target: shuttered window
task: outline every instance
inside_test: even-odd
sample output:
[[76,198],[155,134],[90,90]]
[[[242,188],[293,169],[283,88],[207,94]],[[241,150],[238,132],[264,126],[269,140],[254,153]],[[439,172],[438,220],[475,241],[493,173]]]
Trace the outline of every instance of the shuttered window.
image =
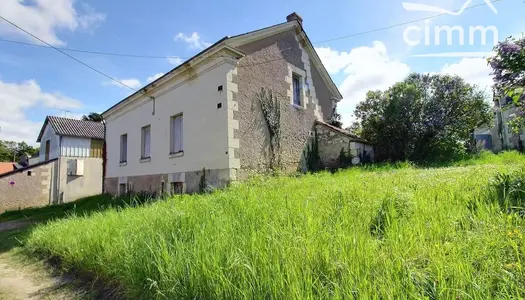
[[182,114],[178,115],[177,115],[170,118],[170,154],[178,153],[183,151],[183,115]]
[[127,134],[123,134],[120,138],[120,162],[122,163],[127,162]]
[[141,158],[150,158],[150,146],[151,126],[149,125],[147,126],[142,127],[141,132]]

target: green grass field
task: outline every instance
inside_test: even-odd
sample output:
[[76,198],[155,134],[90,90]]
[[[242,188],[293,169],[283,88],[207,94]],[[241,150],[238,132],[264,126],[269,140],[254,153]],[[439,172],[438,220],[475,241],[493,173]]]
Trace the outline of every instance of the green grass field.
[[136,299],[312,299],[322,298],[345,299],[394,299],[398,298],[457,299],[525,298],[525,223],[521,187],[525,182],[525,157],[515,153],[505,153],[499,156],[486,155],[445,168],[424,169],[401,164],[351,169],[332,174],[324,173],[293,177],[258,178],[211,194],[178,196],[140,207],[111,209],[84,216],[79,214],[38,227],[28,237],[25,248],[32,253],[60,259],[63,268],[91,275],[118,289],[122,296]]

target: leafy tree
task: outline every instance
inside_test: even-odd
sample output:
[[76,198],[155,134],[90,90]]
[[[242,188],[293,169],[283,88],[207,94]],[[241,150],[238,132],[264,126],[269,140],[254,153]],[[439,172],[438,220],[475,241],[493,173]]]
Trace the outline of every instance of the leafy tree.
[[335,110],[331,118],[327,123],[338,128],[342,128],[343,124],[341,121],[341,115],[336,111]]
[[518,133],[520,129],[524,127],[525,123],[525,94],[524,90],[525,84],[525,35],[520,38],[509,37],[494,48],[495,55],[488,60],[493,72],[494,87],[497,94],[502,96],[506,95],[512,97],[517,108],[517,112],[516,116],[509,124],[515,133]]
[[102,122],[103,120],[102,115],[98,113],[94,112],[92,112],[87,115],[83,115],[82,120],[87,121]]
[[367,93],[366,99],[357,105],[355,115],[360,120],[361,136],[374,144],[376,159],[393,161],[408,160],[421,162],[428,161],[445,160],[461,154],[466,150],[465,145],[472,136],[474,130],[481,124],[491,122],[490,105],[485,101],[484,93],[457,76],[411,74],[408,78],[384,91],[371,91]]
[[25,152],[30,156],[37,154],[39,151],[39,149],[28,145],[24,142],[19,142],[19,143],[12,141],[0,141],[0,162],[11,162],[15,161],[21,157]]
[[361,123],[358,121],[353,121],[351,125],[350,126],[345,128],[345,130],[350,132],[356,135],[361,136],[362,130]]

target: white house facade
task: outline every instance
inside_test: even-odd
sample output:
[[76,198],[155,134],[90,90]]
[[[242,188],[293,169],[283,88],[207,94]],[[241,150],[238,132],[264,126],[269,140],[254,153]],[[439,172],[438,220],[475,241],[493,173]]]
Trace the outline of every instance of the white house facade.
[[290,171],[297,171],[304,161],[305,148],[312,135],[316,121],[322,122],[330,120],[337,103],[342,97],[320,60],[302,28],[302,19],[295,13],[287,17],[287,22],[245,34],[224,38],[150,84],[110,108],[102,114],[106,123],[107,169],[105,180],[105,191],[115,194],[129,191],[159,193],[197,192],[207,185],[222,187],[232,181],[244,179],[250,174],[266,170],[271,167],[268,154],[270,141],[268,125],[265,121],[260,103],[261,90],[271,91],[279,102],[281,140],[278,157],[280,168]]

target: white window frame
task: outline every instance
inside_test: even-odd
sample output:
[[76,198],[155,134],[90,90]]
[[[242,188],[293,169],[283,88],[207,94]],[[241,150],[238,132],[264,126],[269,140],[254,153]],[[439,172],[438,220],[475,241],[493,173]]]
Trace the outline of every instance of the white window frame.
[[151,125],[146,125],[141,128],[141,160],[148,159],[151,157]]
[[[303,70],[293,65],[288,64],[288,76],[286,76],[286,80],[289,85],[288,96],[290,99],[290,104],[294,107],[300,109],[306,109],[308,101],[307,93],[306,76],[306,72]],[[299,80],[300,94],[300,106],[294,103],[295,94],[293,81],[295,76]]]
[[[122,164],[127,163],[127,156],[128,136],[127,134],[123,134],[121,135],[120,136],[120,155],[119,153],[120,159],[120,163]],[[125,139],[125,146],[124,143],[124,137]]]
[[292,101],[293,105],[298,106],[302,106],[303,100],[301,89],[302,89],[301,82],[301,76],[293,72],[292,77]]
[[[184,152],[184,143],[183,145],[184,137],[184,120],[183,113],[179,113],[170,117],[170,155],[174,155],[181,154]],[[176,125],[176,120],[179,119],[180,117],[180,127],[175,129]],[[177,144],[177,130],[178,132],[178,137],[180,140]]]

